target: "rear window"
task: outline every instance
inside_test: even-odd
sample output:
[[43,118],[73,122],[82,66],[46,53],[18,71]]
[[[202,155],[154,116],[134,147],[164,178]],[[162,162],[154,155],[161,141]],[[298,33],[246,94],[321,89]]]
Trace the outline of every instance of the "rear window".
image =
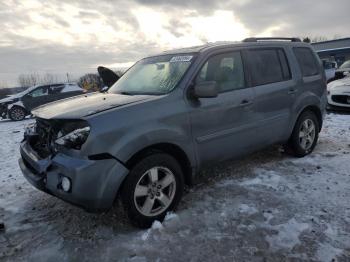
[[278,48],[273,49],[261,49],[249,50],[247,53],[250,64],[250,68],[251,80],[253,86],[257,86],[267,84],[289,80],[291,77],[291,75],[287,59],[283,50]]
[[317,64],[316,58],[310,48],[302,47],[295,47],[297,48],[293,48],[294,53],[297,59],[302,72],[303,77],[312,76],[319,74],[319,70]]

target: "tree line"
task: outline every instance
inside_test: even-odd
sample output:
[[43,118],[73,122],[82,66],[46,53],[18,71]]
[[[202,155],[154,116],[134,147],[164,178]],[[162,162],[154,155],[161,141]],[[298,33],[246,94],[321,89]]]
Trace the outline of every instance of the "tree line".
[[[46,74],[31,73],[27,74],[19,74],[17,81],[19,87],[24,88],[37,85],[48,85],[57,83],[68,82],[74,82],[78,84],[82,88],[88,91],[97,91],[101,90],[104,86],[104,84],[100,76],[96,73],[89,73],[85,74],[77,79],[74,80],[70,78],[68,74],[66,80],[62,82],[62,77],[59,77],[58,75],[46,73]],[[120,77],[124,72],[120,70],[116,70],[118,71],[113,71]],[[0,88],[7,87],[1,85]]]

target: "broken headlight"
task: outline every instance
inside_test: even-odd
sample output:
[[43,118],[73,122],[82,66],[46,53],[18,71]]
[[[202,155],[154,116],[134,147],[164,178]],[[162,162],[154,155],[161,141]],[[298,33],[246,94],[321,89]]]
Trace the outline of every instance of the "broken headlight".
[[80,122],[76,123],[70,123],[65,125],[57,134],[57,138],[55,139],[55,143],[58,145],[63,146],[67,148],[70,148],[80,150],[82,145],[85,143],[90,132],[90,128],[87,124],[86,122]]

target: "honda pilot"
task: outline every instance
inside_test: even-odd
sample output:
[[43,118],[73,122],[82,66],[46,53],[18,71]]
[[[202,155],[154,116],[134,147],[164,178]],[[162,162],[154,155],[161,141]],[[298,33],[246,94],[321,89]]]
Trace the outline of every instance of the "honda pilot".
[[326,79],[321,62],[310,46],[295,38],[250,38],[238,43],[217,43],[166,52],[140,60],[133,66],[105,92],[86,94],[41,106],[32,111],[37,121],[26,128],[20,147],[21,156],[19,164],[26,179],[38,189],[91,211],[104,211],[110,209],[117,198],[121,201],[130,220],[139,227],[148,227],[156,220],[162,220],[168,211],[174,210],[182,197],[184,186],[192,184],[197,174],[202,168],[250,153],[274,144],[283,144],[295,157],[302,157],[311,153],[316,145],[322,125],[326,104]]

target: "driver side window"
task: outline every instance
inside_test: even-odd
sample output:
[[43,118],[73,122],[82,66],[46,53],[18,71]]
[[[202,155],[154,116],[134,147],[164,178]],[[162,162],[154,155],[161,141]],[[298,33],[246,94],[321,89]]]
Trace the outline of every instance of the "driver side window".
[[30,96],[34,98],[34,97],[38,97],[48,95],[48,87],[46,86],[42,87],[40,87],[34,90],[30,93],[29,94]]
[[218,85],[219,92],[224,92],[244,88],[245,83],[244,78],[243,64],[240,52],[236,51],[238,52],[233,52],[217,55],[209,58],[207,62],[203,66],[198,75],[196,79],[196,84],[204,81],[216,81]]

